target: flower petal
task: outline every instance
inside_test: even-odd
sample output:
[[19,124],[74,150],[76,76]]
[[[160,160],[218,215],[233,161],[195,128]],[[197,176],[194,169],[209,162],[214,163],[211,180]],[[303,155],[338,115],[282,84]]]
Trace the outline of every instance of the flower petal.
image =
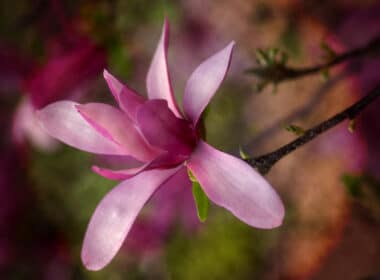
[[167,20],[165,20],[163,28],[161,37],[156,50],[149,69],[146,82],[148,95],[150,99],[163,99],[167,100],[169,107],[176,116],[179,117],[181,116],[178,109],[173,93],[167,63],[167,53],[169,37],[169,24]]
[[254,227],[263,228],[273,228],[281,225],[284,215],[284,207],[278,195],[265,179],[246,163],[239,159],[215,149],[201,140],[187,164],[188,167],[200,183],[205,192],[210,199],[217,204],[229,210],[237,217],[246,223]]
[[120,108],[134,121],[137,110],[137,108],[145,102],[145,99],[133,90],[122,83],[106,70],[104,70],[103,74],[106,81],[114,97],[118,103]]
[[118,170],[114,170],[97,166],[96,165],[92,166],[92,170],[96,173],[103,177],[113,180],[125,180],[131,178],[144,171],[147,170],[147,167],[150,166],[150,163],[146,163],[139,167],[126,169]]
[[227,47],[212,56],[198,66],[192,74],[187,82],[185,89],[183,103],[185,115],[196,125],[197,122],[201,114],[215,93],[225,77],[230,64],[232,52],[235,43],[231,42]]
[[76,108],[78,103],[67,101],[60,101],[51,104],[36,112],[36,115],[41,125],[48,134],[69,145],[84,151],[100,154],[121,155],[125,155],[125,153],[121,147],[116,143],[106,138],[90,125],[78,112]]
[[199,221],[197,217],[196,210],[192,194],[192,184],[189,178],[186,166],[182,166],[182,168],[173,176],[162,185],[152,197],[149,203],[149,209],[151,209],[153,224],[158,226],[167,233],[174,224],[182,223],[190,229],[191,227],[199,224]]
[[16,144],[21,146],[25,145],[27,139],[36,147],[44,151],[52,151],[57,148],[59,142],[46,133],[44,129],[41,128],[39,121],[36,117],[35,110],[29,98],[26,98],[22,100],[14,114],[12,126],[12,139]]
[[115,77],[105,69],[103,71],[103,76],[107,83],[109,88],[115,99],[119,104],[119,97],[124,86],[125,85],[121,82]]
[[85,236],[82,249],[81,256],[83,263],[88,270],[100,270],[112,260],[121,246],[138,214],[147,201],[156,190],[177,172],[180,168],[147,171],[121,183],[110,191],[102,200],[97,207],[89,223]]
[[177,165],[185,160],[185,158],[174,157],[168,153],[163,153],[153,160],[142,165],[134,168],[123,169],[119,170],[114,170],[106,168],[99,167],[94,165],[92,169],[94,172],[106,178],[114,180],[123,180],[128,179],[137,175],[144,171],[156,168],[168,168]]
[[166,100],[156,100],[148,100],[139,110],[137,113],[137,123],[146,140],[153,146],[166,151],[174,155],[188,156],[191,152],[195,144],[195,136],[190,124],[184,120],[176,117],[168,107]]
[[125,153],[134,157],[139,160],[146,162],[151,160],[159,154],[159,151],[153,149],[144,139],[131,120],[121,111],[109,105],[100,103],[87,103],[89,104],[79,105],[76,106],[80,114],[96,129],[104,136],[117,143],[125,150]]

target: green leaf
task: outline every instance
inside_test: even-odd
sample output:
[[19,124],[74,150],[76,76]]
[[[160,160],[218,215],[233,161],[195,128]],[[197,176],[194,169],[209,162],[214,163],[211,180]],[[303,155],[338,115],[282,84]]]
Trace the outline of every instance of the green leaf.
[[199,183],[200,182],[193,182],[192,185],[192,190],[195,202],[196,203],[197,213],[200,221],[203,222],[206,220],[208,213],[209,206],[209,202],[208,198],[202,189]]
[[329,69],[327,68],[323,69],[322,68],[321,73],[320,71],[323,81],[325,81],[329,80],[330,76]]
[[302,127],[294,125],[289,125],[285,127],[286,130],[298,136],[304,135],[305,131]]
[[187,169],[188,173],[188,174],[190,181],[194,183],[194,182],[198,182],[196,178],[189,169]]
[[[258,93],[262,91],[269,83],[268,81],[260,81],[262,82],[258,82],[253,85],[253,91],[256,93]],[[254,72],[253,74],[255,74]]]
[[341,180],[345,187],[348,193],[353,197],[361,197],[363,193],[362,190],[363,179],[362,176],[357,176],[349,174],[344,174],[341,176]]
[[279,49],[275,47],[272,48],[271,47],[268,51],[268,54],[271,60],[275,60],[276,57],[279,51]]
[[324,52],[323,58],[327,61],[330,61],[336,58],[337,54],[336,53],[326,42],[322,41],[320,45],[321,50]]
[[348,130],[350,133],[354,133],[356,128],[356,123],[355,119],[352,119],[349,121]]
[[266,66],[270,65],[270,59],[267,52],[265,50],[258,48],[255,53],[256,57],[256,60],[258,64],[262,66]]
[[203,222],[206,220],[208,213],[209,206],[209,202],[208,198],[204,192],[196,178],[188,168],[188,174],[189,178],[192,183],[192,190],[197,210],[197,213],[200,221]]
[[249,158],[249,155],[245,152],[241,146],[239,146],[239,154],[242,159],[245,160]]

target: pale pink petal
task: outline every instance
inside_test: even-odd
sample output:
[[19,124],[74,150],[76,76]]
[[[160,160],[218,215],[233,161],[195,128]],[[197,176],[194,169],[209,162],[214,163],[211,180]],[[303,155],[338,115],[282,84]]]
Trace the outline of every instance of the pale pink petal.
[[212,56],[198,66],[192,74],[187,82],[185,89],[183,102],[184,110],[186,117],[196,124],[201,114],[219,87],[225,77],[229,67],[233,48],[235,43],[231,42],[227,47]]
[[139,167],[140,166],[142,162],[134,158],[134,157],[122,155],[99,155],[94,159],[96,164],[99,164],[111,167],[112,168],[116,168],[123,169]]
[[237,217],[246,223],[254,227],[263,228],[273,228],[281,225],[284,215],[284,208],[280,198],[275,191],[262,176],[255,171],[252,167],[245,162],[228,154],[222,152],[215,149],[204,142],[200,141],[187,164],[188,167],[200,183],[207,196],[215,203],[229,210]]
[[104,68],[103,74],[104,78],[106,81],[110,90],[114,97],[117,102],[119,103],[119,97],[124,86],[125,85],[121,82],[105,69]]
[[151,206],[153,219],[155,225],[159,225],[163,230],[168,231],[173,224],[181,223],[185,228],[185,229],[190,231],[195,229],[200,223],[197,215],[197,211],[192,192],[192,184],[189,178],[187,169],[185,166],[164,184],[160,188],[154,195],[151,200],[149,205]]
[[127,86],[122,83],[106,70],[104,70],[103,74],[106,81],[114,97],[118,103],[120,108],[134,121],[137,109],[141,105],[145,102],[145,99],[133,90]]
[[97,207],[89,223],[84,240],[81,254],[82,260],[86,268],[90,270],[100,270],[109,263],[119,250],[140,210],[155,191],[179,170],[179,168],[147,171],[121,183],[110,191],[102,200]]
[[195,136],[190,124],[184,120],[176,117],[168,107],[166,100],[156,100],[148,100],[144,105],[142,105],[137,113],[137,123],[146,140],[153,146],[166,151],[172,154],[181,155],[189,155],[191,152],[195,144]]
[[167,100],[169,107],[176,116],[179,117],[182,115],[179,112],[173,93],[167,63],[167,53],[169,38],[169,24],[167,20],[165,20],[163,28],[161,37],[156,50],[149,69],[147,76],[147,89],[148,95],[150,99],[163,99]]
[[92,166],[92,170],[99,175],[108,179],[115,180],[125,180],[133,177],[137,175],[146,170],[150,163],[146,163],[142,165],[142,166],[134,168],[124,169],[118,170],[114,170],[97,166],[96,165]]
[[60,101],[51,104],[36,112],[36,115],[42,128],[51,136],[69,145],[81,150],[99,154],[124,155],[125,153],[118,144],[104,137],[85,120],[76,109],[77,103],[69,101]]
[[55,139],[46,133],[44,129],[42,129],[37,118],[36,119],[35,109],[29,99],[30,98],[26,98],[22,100],[13,116],[12,131],[12,138],[16,144],[20,145],[24,145],[27,139],[36,147],[44,151],[53,151],[59,146],[59,142]]
[[97,166],[96,165],[92,166],[92,170],[96,173],[106,178],[114,180],[123,180],[128,179],[137,175],[144,171],[156,168],[168,168],[177,165],[182,162],[187,158],[183,157],[173,156],[168,153],[164,153],[153,160],[142,165],[137,167],[118,170],[114,170]]
[[122,89],[122,91],[119,97],[120,106],[123,111],[128,115],[131,120],[136,121],[136,114],[139,108],[146,100],[141,96],[136,93],[131,89],[126,86]]
[[80,114],[97,130],[104,136],[117,143],[124,149],[125,153],[134,157],[139,160],[146,162],[151,160],[156,157],[159,153],[158,151],[153,149],[144,139],[131,120],[126,114],[112,106],[100,103],[88,103],[88,104],[76,106]]

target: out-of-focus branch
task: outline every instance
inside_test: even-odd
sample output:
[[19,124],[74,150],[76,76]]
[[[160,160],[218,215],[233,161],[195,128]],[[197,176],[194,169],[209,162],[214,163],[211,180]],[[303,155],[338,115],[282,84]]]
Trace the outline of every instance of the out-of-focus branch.
[[326,63],[314,66],[301,68],[294,68],[286,65],[287,60],[287,56],[282,53],[280,58],[276,57],[279,51],[275,49],[271,49],[267,51],[259,50],[256,55],[260,66],[258,67],[247,69],[247,73],[255,75],[261,80],[258,84],[257,90],[259,91],[272,82],[275,86],[276,85],[284,81],[294,79],[317,73],[323,73],[330,68],[347,60],[369,55],[371,54],[380,53],[380,37],[376,37],[367,44],[366,45],[339,55],[336,55],[328,46],[324,45],[324,48],[329,54],[330,59]]
[[375,100],[380,96],[380,83],[370,92],[364,97],[346,109],[330,118],[322,122],[314,127],[310,129],[305,131],[302,136],[301,136],[289,143],[272,152],[257,157],[247,158],[246,157],[245,161],[258,170],[261,174],[265,174],[269,172],[273,165],[285,156],[300,147],[309,142],[321,134],[345,120],[352,120],[371,103]]
[[346,71],[331,79],[327,82],[321,85],[315,92],[310,99],[305,105],[284,117],[267,128],[263,131],[258,133],[258,135],[252,138],[245,146],[248,150],[251,147],[255,147],[259,146],[268,139],[272,137],[278,131],[283,129],[297,119],[306,117],[312,113],[314,108],[322,101],[324,96],[329,93],[331,88],[332,88],[349,75],[352,72]]

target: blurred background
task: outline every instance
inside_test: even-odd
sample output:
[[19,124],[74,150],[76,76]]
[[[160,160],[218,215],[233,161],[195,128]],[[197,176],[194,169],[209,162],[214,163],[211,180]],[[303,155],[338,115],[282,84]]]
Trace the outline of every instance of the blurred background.
[[290,66],[305,66],[324,62],[320,42],[326,42],[338,53],[362,46],[380,34],[380,1],[362,0],[311,1],[291,0],[221,0],[217,1],[185,0],[170,1],[76,0],[0,1],[0,279],[356,279],[380,279],[380,139],[379,102],[374,103],[358,118],[354,134],[347,131],[348,123],[343,123],[289,155],[274,166],[266,177],[280,194],[286,206],[286,218],[282,227],[271,231],[254,229],[242,223],[226,211],[214,205],[205,224],[198,221],[191,191],[180,186],[169,191],[158,191],[141,213],[121,250],[111,264],[99,272],[87,272],[80,262],[80,249],[87,223],[98,202],[117,182],[104,179],[90,171],[93,163],[119,164],[117,158],[93,156],[58,143],[43,133],[35,120],[34,111],[56,100],[68,99],[82,102],[99,101],[113,103],[101,72],[105,68],[132,87],[145,95],[145,76],[160,35],[165,15],[171,21],[169,64],[177,99],[181,100],[185,81],[198,64],[234,39],[237,43],[228,75],[208,109],[205,121],[208,142],[222,150],[237,155],[240,146],[246,153],[256,156],[272,150],[294,139],[295,135],[285,130],[285,126],[292,124],[308,128],[331,116],[354,102],[380,82],[380,60],[377,54],[334,67],[327,81],[316,75],[280,84],[274,92],[269,85],[260,94],[253,91],[258,78],[243,72],[248,68],[256,66],[255,48],[277,47],[288,53]]

